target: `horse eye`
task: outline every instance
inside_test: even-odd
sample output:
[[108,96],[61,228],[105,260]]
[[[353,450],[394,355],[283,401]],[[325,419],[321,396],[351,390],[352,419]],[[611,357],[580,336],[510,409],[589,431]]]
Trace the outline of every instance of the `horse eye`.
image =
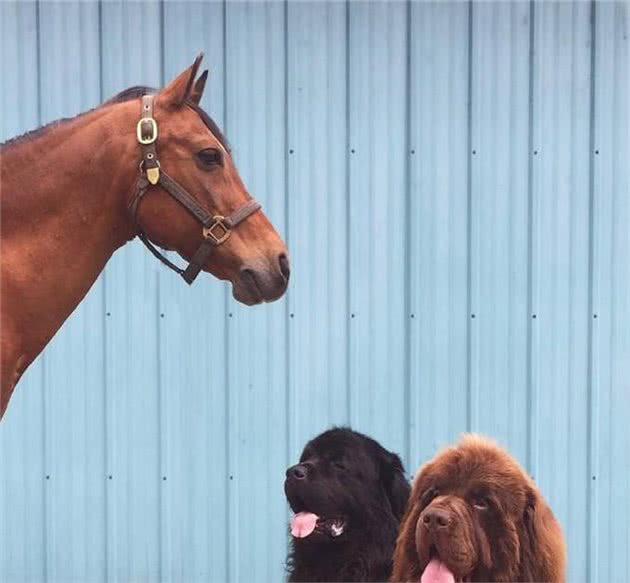
[[221,152],[214,148],[208,148],[197,152],[196,156],[204,166],[210,167],[220,165],[222,164],[222,159]]
[[344,471],[347,469],[345,465],[342,462],[338,461],[334,461],[332,465],[337,469]]

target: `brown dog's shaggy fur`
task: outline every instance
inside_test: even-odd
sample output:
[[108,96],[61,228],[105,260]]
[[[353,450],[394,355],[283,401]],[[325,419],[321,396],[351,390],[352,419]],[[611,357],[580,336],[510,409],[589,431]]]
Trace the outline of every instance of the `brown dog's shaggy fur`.
[[561,583],[565,577],[565,545],[559,524],[532,480],[509,454],[491,441],[475,435],[465,435],[458,444],[444,450],[422,467],[414,483],[411,496],[402,522],[395,553],[392,582],[419,582],[424,577],[424,581],[547,582]]

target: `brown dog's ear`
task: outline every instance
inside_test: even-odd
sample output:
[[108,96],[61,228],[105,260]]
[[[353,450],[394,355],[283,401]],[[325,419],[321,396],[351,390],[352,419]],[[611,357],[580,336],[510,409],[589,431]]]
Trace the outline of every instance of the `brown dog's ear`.
[[200,64],[203,58],[203,52],[197,56],[197,57],[192,65],[184,71],[168,84],[158,93],[163,102],[174,107],[178,107],[184,104],[186,100],[190,98],[193,91],[195,78],[197,74]]
[[525,531],[521,546],[521,576],[530,577],[526,579],[543,583],[563,583],[565,579],[566,552],[563,535],[560,527],[551,510],[540,494],[533,487],[527,494],[527,503],[524,511],[523,522]]
[[194,86],[189,98],[193,103],[199,104],[201,100],[206,83],[208,75],[208,70],[206,69],[195,82]]
[[381,462],[381,469],[380,473],[382,485],[394,515],[399,522],[405,511],[409,497],[410,491],[410,485],[404,474],[404,469],[399,456],[390,452],[385,452]]

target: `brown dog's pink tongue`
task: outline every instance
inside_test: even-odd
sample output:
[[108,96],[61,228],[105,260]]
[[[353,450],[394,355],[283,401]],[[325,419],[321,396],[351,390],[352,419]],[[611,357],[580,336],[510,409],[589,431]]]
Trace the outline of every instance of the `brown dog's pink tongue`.
[[318,518],[316,514],[305,512],[299,512],[292,517],[291,522],[291,532],[294,537],[299,538],[304,538],[310,535],[315,529]]
[[436,558],[434,558],[429,563],[425,569],[421,577],[421,583],[455,583],[455,578],[453,574],[443,562]]

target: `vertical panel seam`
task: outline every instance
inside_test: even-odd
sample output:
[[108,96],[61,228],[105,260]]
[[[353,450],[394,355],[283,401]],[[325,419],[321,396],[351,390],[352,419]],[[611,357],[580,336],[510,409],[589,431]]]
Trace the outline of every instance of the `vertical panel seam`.
[[[284,188],[284,220],[286,241],[290,240],[289,177],[290,171],[289,167],[290,159],[288,152],[289,146],[289,66],[288,59],[289,27],[288,0],[284,0],[284,7],[284,96],[284,146],[283,150],[285,163]],[[292,380],[291,369],[292,358],[291,343],[292,338],[289,314],[291,310],[290,301],[287,297],[285,304],[284,314],[285,344],[286,348],[285,355],[285,431],[286,435],[285,444],[285,466],[289,467],[291,456],[292,433],[291,428],[293,418],[291,394],[291,384]],[[288,540],[285,536],[285,556],[288,551]]]
[[598,560],[596,537],[593,528],[596,518],[597,506],[596,465],[598,460],[596,446],[597,442],[596,423],[596,409],[599,400],[598,395],[599,384],[593,376],[597,373],[595,359],[595,324],[594,320],[595,306],[595,232],[594,170],[595,164],[594,150],[595,144],[595,97],[596,37],[596,0],[591,0],[590,28],[591,46],[590,63],[589,160],[589,230],[588,273],[589,281],[587,322],[588,320],[587,399],[588,416],[587,421],[587,440],[588,444],[587,459],[587,490],[588,494],[586,520],[586,528],[589,538],[591,552],[586,554],[586,572],[587,580],[592,581],[596,579]]
[[411,70],[411,0],[407,0],[406,7],[406,51],[405,88],[405,188],[404,245],[405,260],[404,287],[404,297],[405,307],[403,316],[404,320],[405,347],[404,356],[404,409],[403,413],[404,425],[403,429],[404,457],[407,465],[409,464],[411,447],[411,358],[411,275],[411,171]]
[[350,133],[351,129],[350,116],[350,16],[350,0],[346,0],[345,7],[345,39],[346,43],[345,60],[346,91],[345,96],[346,122],[345,166],[346,198],[346,231],[347,235],[346,248],[346,312],[345,316],[346,338],[346,409],[348,425],[352,418],[352,397],[351,392],[352,370],[352,354],[351,325],[350,313],[352,308],[351,303],[351,258],[351,241],[352,237],[351,230],[351,195],[350,191],[351,185],[350,156],[349,152],[351,143]]
[[[107,389],[108,385],[107,350],[108,328],[106,315],[107,307],[107,270],[103,268],[102,281],[101,314],[103,334],[102,345],[102,379],[103,433],[103,465],[104,473],[102,477],[104,485],[104,500],[103,515],[104,519],[103,548],[104,552],[103,563],[104,580],[109,581],[109,515],[109,490],[107,477],[109,473],[108,450],[108,441],[109,437],[108,424]],[[99,58],[99,102],[104,101],[104,48],[102,26],[103,28],[103,0],[98,0],[98,36]]]
[[[47,502],[46,482],[43,474],[47,473],[46,436],[47,429],[46,418],[46,355],[44,351],[40,356],[42,362],[41,371],[42,417],[42,441],[41,445],[42,449],[42,494],[43,524],[42,533],[43,571],[43,579],[44,583],[48,581],[48,559],[47,547],[48,545]],[[37,92],[37,111],[38,125],[42,125],[42,77],[41,54],[41,21],[40,16],[41,4],[41,0],[37,0],[35,4],[36,48]]]
[[[224,477],[225,485],[225,506],[226,510],[225,541],[225,580],[230,582],[231,572],[230,556],[231,552],[231,536],[230,503],[231,499],[229,475],[231,470],[230,459],[230,449],[231,443],[229,425],[230,421],[229,360],[230,351],[229,344],[230,333],[229,314],[229,297],[227,291],[224,291],[224,315],[229,316],[225,318],[224,339],[224,395],[225,441],[224,448],[226,472]],[[223,115],[224,133],[228,134],[228,103],[227,99],[228,93],[227,54],[227,0],[223,0],[223,52],[222,57],[223,63]]]
[[533,191],[533,145],[534,139],[533,135],[534,71],[534,37],[535,15],[535,0],[530,0],[529,23],[528,106],[528,163],[527,167],[528,177],[527,193],[528,199],[528,218],[527,283],[528,287],[527,304],[527,353],[526,357],[527,369],[526,397],[527,409],[527,450],[526,455],[528,470],[532,475],[534,470],[533,446],[534,426],[533,428],[534,400],[533,372],[532,368],[533,360],[533,337],[534,331],[533,308],[533,286],[534,214]]
[[[158,505],[157,510],[158,514],[157,521],[159,526],[158,541],[158,561],[157,568],[159,581],[163,581],[163,553],[165,530],[164,525],[163,494],[164,486],[160,477],[166,475],[163,457],[164,449],[164,433],[162,423],[163,399],[163,385],[162,381],[163,369],[161,362],[160,353],[162,327],[160,315],[161,307],[161,282],[160,273],[157,269],[155,273],[156,285],[156,304],[157,312],[153,315],[156,319],[156,341],[155,345],[157,365],[156,385],[157,397],[157,426],[158,430],[157,441],[157,485]],[[160,0],[159,8],[160,26],[159,36],[160,40],[160,85],[165,86],[165,41],[164,0]]]
[[467,231],[466,235],[467,241],[467,312],[465,316],[467,323],[467,344],[466,373],[467,384],[466,403],[466,421],[467,431],[472,430],[472,410],[473,406],[472,391],[472,322],[471,318],[472,308],[472,158],[471,154],[472,144],[472,74],[473,52],[473,0],[469,0],[468,7],[468,56],[467,71],[468,75],[467,86],[467,136],[466,141],[467,177]]
[[[290,213],[289,206],[289,158],[288,154],[289,138],[289,82],[288,59],[288,0],[284,0],[283,4],[284,18],[285,23],[283,40],[284,48],[283,62],[284,72],[284,141],[283,156],[285,165],[284,168],[284,208],[285,238],[290,241],[289,224]],[[291,419],[290,408],[291,404],[290,395],[290,366],[291,360],[289,352],[290,348],[289,337],[290,339],[289,319],[288,315],[290,311],[289,299],[286,300],[284,312],[286,343],[285,374],[286,391],[285,396],[286,417],[285,422],[286,441],[285,446],[285,462],[288,462],[290,458],[290,449]]]

